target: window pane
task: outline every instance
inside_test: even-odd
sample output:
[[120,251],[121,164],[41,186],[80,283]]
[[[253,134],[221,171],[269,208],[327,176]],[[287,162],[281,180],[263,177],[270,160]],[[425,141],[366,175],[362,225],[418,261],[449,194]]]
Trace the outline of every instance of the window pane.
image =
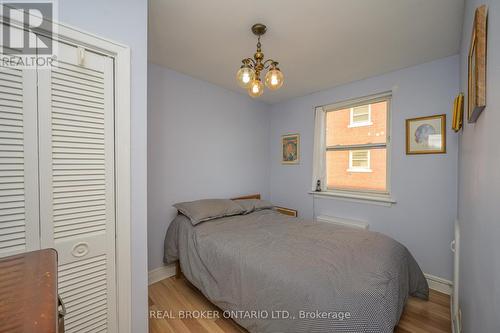
[[353,114],[353,123],[364,123],[369,122],[369,114],[367,113],[363,114]]
[[365,123],[369,121],[370,120],[369,111],[369,105],[365,105],[361,106],[355,107],[352,110],[353,115],[352,116],[352,122],[355,123]]
[[[350,127],[350,108],[327,112],[326,121],[326,145],[329,146],[363,144],[376,143],[386,143],[387,107],[387,101],[380,102],[371,104],[371,119],[372,125],[357,127]],[[364,119],[359,121],[368,121],[367,114]],[[369,107],[365,105],[366,109]]]
[[[362,151],[354,151],[352,168],[349,164],[349,150],[333,151],[327,151],[326,157],[327,179],[327,185],[328,189],[361,190],[365,190],[385,192],[387,190],[386,185],[386,149],[372,149],[368,150],[364,150],[364,159],[362,158],[363,153],[357,153]],[[366,158],[369,150],[369,163]],[[365,170],[355,170],[358,167]]]
[[354,115],[357,115],[368,114],[369,110],[369,104],[368,104],[366,105],[365,105],[353,107],[353,111]]
[[370,165],[369,162],[369,152],[366,150],[360,150],[356,151],[350,151],[349,154],[350,152],[351,163],[350,168],[363,168],[368,169]]

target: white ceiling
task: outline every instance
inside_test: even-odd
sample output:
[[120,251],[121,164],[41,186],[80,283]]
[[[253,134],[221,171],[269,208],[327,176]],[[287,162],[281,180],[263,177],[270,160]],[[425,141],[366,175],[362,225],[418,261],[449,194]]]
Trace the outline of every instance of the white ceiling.
[[452,55],[458,53],[461,36],[464,0],[233,0],[150,0],[149,19],[149,57],[152,62],[241,93],[247,93],[235,83],[235,74],[241,63],[242,58],[252,56],[255,51],[256,37],[249,31],[252,24],[259,22],[268,25],[268,31],[262,41],[264,55],[280,62],[280,67],[285,76],[285,84],[280,90],[273,92],[266,90],[260,100],[272,103],[322,90],[327,88]]

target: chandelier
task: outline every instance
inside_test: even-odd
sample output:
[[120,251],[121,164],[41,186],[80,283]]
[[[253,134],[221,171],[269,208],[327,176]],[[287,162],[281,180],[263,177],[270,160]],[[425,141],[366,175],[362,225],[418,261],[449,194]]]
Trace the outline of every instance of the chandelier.
[[236,76],[239,86],[247,90],[249,95],[252,97],[257,97],[262,95],[264,90],[264,85],[260,79],[260,75],[263,70],[268,70],[265,76],[265,85],[271,90],[277,90],[283,85],[284,79],[283,75],[278,66],[278,62],[270,59],[264,61],[264,54],[261,49],[260,37],[264,35],[267,29],[264,24],[257,23],[253,25],[251,29],[254,34],[258,37],[257,48],[256,52],[253,56],[253,58],[246,58],[242,60],[243,64],[238,71]]

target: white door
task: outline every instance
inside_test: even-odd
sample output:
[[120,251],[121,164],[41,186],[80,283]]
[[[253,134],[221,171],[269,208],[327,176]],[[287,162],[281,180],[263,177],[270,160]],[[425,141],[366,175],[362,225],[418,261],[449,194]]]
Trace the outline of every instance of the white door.
[[66,333],[101,332],[116,332],[115,229],[114,180],[114,153],[113,58],[59,42],[58,57],[52,69],[38,69],[38,85],[40,173],[40,231],[42,248],[54,247],[59,253],[59,292],[67,308],[65,320]]
[[[38,249],[40,245],[39,234],[38,199],[37,122],[36,89],[36,70],[7,68],[0,61],[0,257]],[[0,55],[4,48],[0,47]]]

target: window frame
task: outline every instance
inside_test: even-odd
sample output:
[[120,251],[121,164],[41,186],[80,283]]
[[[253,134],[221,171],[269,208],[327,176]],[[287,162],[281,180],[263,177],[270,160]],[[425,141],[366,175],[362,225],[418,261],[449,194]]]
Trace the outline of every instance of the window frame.
[[[322,173],[313,175],[314,182],[318,179],[322,179],[321,192],[316,192],[314,188],[311,193],[323,196],[338,197],[357,200],[366,201],[382,202],[391,204],[396,202],[391,196],[391,158],[392,144],[391,139],[392,109],[392,91],[381,93],[317,107],[323,109],[323,127],[321,130],[319,149],[322,151],[315,157],[322,160],[313,160],[314,165],[322,165]],[[367,150],[386,148],[386,191],[379,191],[366,189],[358,190],[335,188],[327,188],[326,176],[327,172],[326,165],[326,155],[327,151],[336,150]],[[368,144],[354,145],[335,147],[326,147],[326,116],[328,112],[333,112],[362,105],[378,103],[383,101],[387,102],[386,131],[386,144]]]
[[369,126],[373,125],[371,114],[371,104],[369,104],[368,107],[368,120],[366,121],[354,121],[354,109],[358,106],[363,106],[361,105],[354,106],[350,108],[350,121],[348,127],[349,128],[353,128],[360,127]]

